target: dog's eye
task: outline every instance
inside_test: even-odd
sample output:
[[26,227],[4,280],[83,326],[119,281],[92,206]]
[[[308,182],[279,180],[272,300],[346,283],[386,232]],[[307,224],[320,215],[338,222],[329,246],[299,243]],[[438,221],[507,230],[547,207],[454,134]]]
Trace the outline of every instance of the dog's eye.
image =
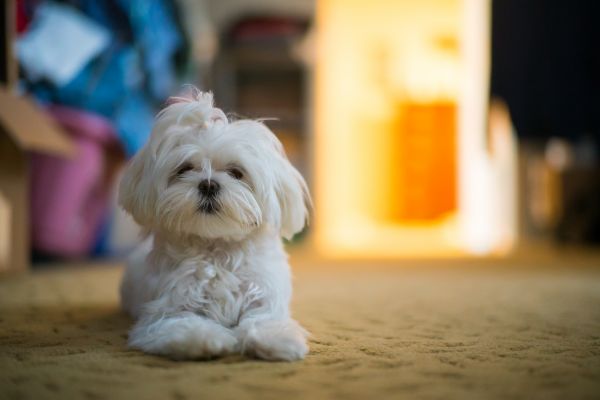
[[184,164],[178,168],[177,172],[177,176],[180,176],[194,168],[193,165],[189,164],[190,163],[186,163]]
[[228,174],[235,179],[238,180],[242,179],[244,175],[241,169],[240,169],[236,167],[232,167],[227,170],[227,172]]

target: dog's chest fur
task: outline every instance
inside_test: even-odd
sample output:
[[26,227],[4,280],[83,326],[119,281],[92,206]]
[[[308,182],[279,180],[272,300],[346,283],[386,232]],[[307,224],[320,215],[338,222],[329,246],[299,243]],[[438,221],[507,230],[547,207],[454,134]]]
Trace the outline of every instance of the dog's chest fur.
[[167,293],[171,306],[181,311],[190,311],[214,320],[225,326],[231,327],[236,326],[244,312],[252,308],[260,306],[263,290],[255,280],[251,268],[242,250],[235,251],[209,247],[205,249],[198,255],[180,259],[174,269],[163,269],[156,289],[160,298]]

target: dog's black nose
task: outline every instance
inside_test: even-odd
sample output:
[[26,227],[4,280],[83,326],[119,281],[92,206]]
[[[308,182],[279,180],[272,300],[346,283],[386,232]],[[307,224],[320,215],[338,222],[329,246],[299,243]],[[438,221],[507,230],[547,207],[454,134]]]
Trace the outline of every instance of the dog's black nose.
[[215,197],[218,193],[220,189],[220,185],[216,182],[217,181],[205,179],[200,182],[198,186],[199,192],[203,195],[207,197]]

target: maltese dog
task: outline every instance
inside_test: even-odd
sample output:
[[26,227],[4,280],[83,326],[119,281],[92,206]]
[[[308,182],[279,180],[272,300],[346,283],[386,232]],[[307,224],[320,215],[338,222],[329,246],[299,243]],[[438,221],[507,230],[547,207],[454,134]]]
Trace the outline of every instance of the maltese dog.
[[291,280],[289,266],[280,236],[288,239],[304,228],[310,200],[305,181],[288,160],[279,141],[264,124],[251,120],[230,121],[220,109],[213,106],[212,94],[193,90],[190,97],[174,97],[159,114],[149,140],[126,168],[119,189],[119,203],[148,234],[148,240],[131,256],[121,286],[122,307],[137,320],[129,336],[129,345],[145,352],[177,359],[202,359],[237,353],[269,360],[299,360],[307,354],[307,333],[290,315]]

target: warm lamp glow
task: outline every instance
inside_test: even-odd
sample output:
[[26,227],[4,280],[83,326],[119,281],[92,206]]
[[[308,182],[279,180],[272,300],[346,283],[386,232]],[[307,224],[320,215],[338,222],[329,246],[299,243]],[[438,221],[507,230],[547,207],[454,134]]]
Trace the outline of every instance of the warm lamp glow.
[[[315,96],[315,167],[317,225],[316,240],[319,247],[326,254],[337,256],[428,256],[457,255],[481,250],[469,247],[470,239],[464,206],[489,194],[487,189],[473,189],[471,184],[463,181],[480,158],[485,157],[485,105],[480,103],[487,95],[487,72],[481,72],[465,85],[466,72],[487,68],[488,24],[489,2],[478,0],[322,0],[317,3],[317,39],[318,49]],[[464,103],[480,114],[469,123],[464,120]],[[492,236],[477,232],[486,244],[494,242]],[[466,33],[484,38],[476,42],[466,40]],[[475,206],[470,217],[481,218]],[[483,22],[476,21],[471,14],[476,14]],[[488,245],[483,252],[492,250]]]

